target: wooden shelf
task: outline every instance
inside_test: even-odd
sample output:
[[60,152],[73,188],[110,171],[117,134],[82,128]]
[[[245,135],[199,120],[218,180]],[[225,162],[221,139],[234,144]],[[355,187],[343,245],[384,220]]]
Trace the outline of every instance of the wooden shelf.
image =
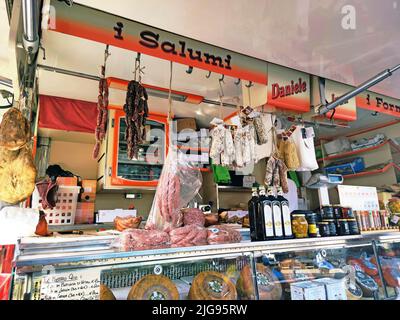
[[323,158],[317,159],[318,162],[322,162],[332,160],[344,158],[358,154],[359,154],[375,150],[380,148],[388,144],[392,147],[398,152],[400,152],[400,146],[390,139],[389,139],[378,145],[370,147],[352,151],[350,151],[334,155],[325,157]]
[[343,175],[344,180],[345,179],[354,178],[372,175],[381,174],[387,172],[390,168],[394,167],[396,169],[400,171],[400,166],[392,162],[386,165],[382,168],[368,171],[365,171],[354,174],[347,175]]

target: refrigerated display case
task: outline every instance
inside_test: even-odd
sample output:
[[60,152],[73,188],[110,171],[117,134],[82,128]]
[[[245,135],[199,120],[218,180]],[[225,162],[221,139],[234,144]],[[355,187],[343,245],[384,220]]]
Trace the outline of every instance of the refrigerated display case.
[[[173,248],[143,251],[120,252],[110,246],[115,240],[115,236],[89,236],[45,239],[41,238],[22,239],[19,244],[19,252],[16,257],[12,285],[12,299],[38,300],[43,299],[100,299],[100,286],[103,299],[111,298],[116,300],[137,299],[208,299],[269,300],[313,299],[326,300],[380,300],[397,298],[398,287],[393,288],[392,277],[388,278],[389,267],[395,278],[400,273],[399,264],[400,234],[392,233],[391,235],[355,236],[314,239],[287,240],[220,245],[186,248]],[[73,294],[67,295],[68,288],[81,285],[81,281],[92,289],[77,296]]]

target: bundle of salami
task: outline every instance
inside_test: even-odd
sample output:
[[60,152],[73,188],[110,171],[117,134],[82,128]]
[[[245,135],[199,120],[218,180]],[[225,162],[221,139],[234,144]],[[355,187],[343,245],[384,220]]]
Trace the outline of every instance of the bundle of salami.
[[138,156],[139,145],[142,144],[145,137],[145,123],[149,112],[147,103],[148,97],[146,90],[139,82],[135,81],[129,82],[126,99],[126,103],[123,108],[126,115],[125,119],[127,127],[125,133],[125,138],[127,142],[127,149],[128,159],[137,158]]
[[218,226],[214,226],[207,228],[208,235],[207,237],[207,241],[209,245],[223,244],[230,243],[236,243],[240,242],[242,238],[240,232],[231,227],[224,225],[216,225]]
[[181,247],[202,246],[207,245],[207,230],[203,227],[196,225],[188,225],[183,227],[175,229],[170,232],[171,247]]
[[130,229],[128,229],[123,231],[120,237],[120,242],[119,246],[121,250],[125,251],[146,250],[166,248],[170,247],[170,238],[168,234],[164,232],[156,230]]
[[97,122],[97,126],[95,132],[96,143],[93,152],[93,158],[96,159],[99,155],[100,146],[102,141],[105,139],[107,126],[108,110],[109,100],[108,95],[109,97],[109,91],[107,81],[104,77],[105,75],[105,69],[103,65],[102,70],[102,74],[103,78],[99,81],[99,91],[97,109],[98,109]]
[[187,161],[182,153],[171,148],[166,159],[162,172],[151,210],[146,225],[146,229],[155,229],[169,232],[174,229],[181,227],[183,223],[183,218],[181,208],[185,207],[196,195],[200,189],[202,184],[202,177],[200,171],[195,169],[193,165]]

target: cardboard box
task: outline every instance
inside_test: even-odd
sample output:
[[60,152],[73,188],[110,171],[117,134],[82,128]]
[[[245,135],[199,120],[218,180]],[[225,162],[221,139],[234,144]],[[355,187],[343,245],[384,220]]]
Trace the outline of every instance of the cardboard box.
[[94,222],[94,218],[95,204],[93,203],[88,203],[90,202],[85,203],[79,202],[81,203],[77,203],[77,206],[75,216],[75,224],[93,224]]
[[197,129],[196,120],[193,118],[186,118],[184,119],[180,119],[176,120],[177,131],[178,133],[185,129],[190,129],[196,131]]
[[343,279],[342,280],[329,278],[324,278],[320,279],[314,280],[315,283],[319,283],[324,285],[325,287],[326,296],[327,300],[347,300],[346,290],[345,285],[345,283]]
[[81,195],[81,201],[84,202],[94,202],[96,198],[96,194],[97,182],[96,180],[82,180],[82,187],[84,190],[84,191]]
[[57,179],[57,183],[58,185],[69,186],[77,186],[78,181],[77,177],[58,177]]
[[293,283],[290,285],[291,293],[291,300],[326,300],[326,296],[325,287],[323,284],[310,281],[305,281],[303,282]]

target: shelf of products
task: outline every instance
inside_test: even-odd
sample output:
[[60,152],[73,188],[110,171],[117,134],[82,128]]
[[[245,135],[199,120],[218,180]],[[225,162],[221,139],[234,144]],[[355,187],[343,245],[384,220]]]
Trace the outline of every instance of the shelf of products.
[[317,159],[318,162],[322,162],[326,161],[339,159],[348,157],[363,153],[364,153],[379,149],[388,144],[398,152],[400,152],[400,146],[394,142],[390,139],[389,139],[378,145],[366,148],[359,149],[346,152],[334,155],[328,156],[323,158]]
[[392,162],[386,165],[377,169],[373,169],[361,172],[355,174],[343,175],[343,178],[347,179],[373,175],[380,174],[387,172],[389,169],[394,168],[400,171],[400,166]]
[[[385,276],[389,271],[389,266],[394,266],[395,260],[400,258],[399,253],[400,234],[383,234],[372,236],[355,236],[314,239],[285,240],[254,243],[249,242],[201,247],[176,248],[130,252],[121,252],[109,249],[96,249],[92,246],[102,241],[105,246],[113,241],[113,237],[76,237],[65,240],[46,238],[26,239],[20,243],[20,254],[16,260],[16,266],[13,278],[13,299],[52,299],[57,292],[48,292],[50,279],[61,279],[65,274],[78,275],[86,280],[98,281],[102,286],[102,299],[107,299],[106,291],[110,297],[120,300],[157,298],[150,295],[141,295],[137,288],[143,286],[152,292],[154,285],[164,287],[162,294],[175,299],[206,299],[212,297],[223,300],[225,293],[230,300],[242,299],[287,300],[300,298],[296,295],[298,287],[313,287],[322,282],[330,282],[336,285],[329,292],[335,292],[339,295],[326,297],[327,291],[317,290],[310,299],[352,299],[386,299],[392,297],[400,285],[393,282],[393,277]],[[349,293],[349,284],[352,280],[350,271],[355,272],[355,289]],[[55,273],[48,276],[43,273],[43,265],[50,266]],[[385,280],[379,279],[378,266],[383,266]],[[199,290],[205,281],[214,284],[203,291]],[[257,287],[252,281],[257,278]],[[373,252],[379,252],[378,259]]]

